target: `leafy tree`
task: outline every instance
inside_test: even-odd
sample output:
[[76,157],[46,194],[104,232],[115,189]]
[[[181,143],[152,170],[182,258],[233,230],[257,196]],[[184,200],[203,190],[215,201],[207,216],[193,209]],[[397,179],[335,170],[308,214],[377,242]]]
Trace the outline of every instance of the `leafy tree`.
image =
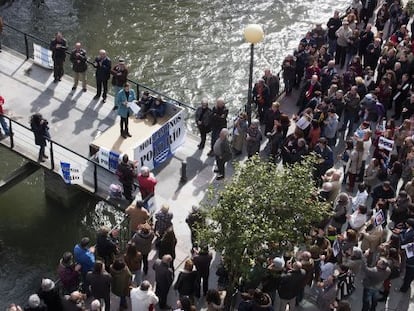
[[199,229],[200,237],[217,251],[224,254],[224,262],[229,274],[230,283],[227,296],[231,295],[238,283],[240,278],[246,279],[255,259],[261,256],[266,256],[269,248],[276,247],[281,251],[289,245],[297,245],[304,241],[304,234],[309,232],[312,225],[318,223],[329,214],[329,205],[318,200],[316,187],[312,179],[312,174],[316,157],[308,156],[301,164],[280,168],[269,162],[262,162],[258,157],[241,164],[236,164],[234,178],[218,193],[212,191],[208,201],[204,206],[207,222],[205,227]]

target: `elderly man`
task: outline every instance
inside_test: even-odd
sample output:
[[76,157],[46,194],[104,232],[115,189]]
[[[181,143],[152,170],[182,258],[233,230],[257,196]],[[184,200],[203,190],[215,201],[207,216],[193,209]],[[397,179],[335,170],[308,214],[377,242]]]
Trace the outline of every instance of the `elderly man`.
[[74,72],[74,84],[72,88],[73,92],[75,90],[80,79],[82,83],[82,91],[85,92],[87,91],[86,77],[87,63],[87,58],[86,51],[82,48],[81,43],[77,42],[75,45],[74,51],[73,49],[70,56],[70,60],[72,63],[72,68]]
[[148,220],[150,216],[148,212],[144,207],[144,203],[142,200],[138,200],[135,204],[132,204],[126,208],[125,212],[129,217],[130,219],[129,224],[131,235],[132,236],[134,235],[137,230],[139,225],[145,224]]
[[[102,93],[102,102],[105,102],[106,100],[108,88],[108,81],[110,77],[111,65],[111,61],[109,57],[107,57],[106,51],[102,49],[99,51],[99,55],[95,59],[93,65],[96,69],[96,75],[95,73],[96,78],[97,92],[94,98],[95,100],[100,98],[101,94]],[[103,87],[103,94],[102,92]]]
[[201,104],[197,109],[195,113],[195,121],[198,129],[200,133],[200,136],[201,140],[199,145],[198,146],[199,149],[203,149],[205,145],[207,133],[211,131],[211,117],[212,111],[208,106],[208,100],[207,98],[203,98],[201,102]]
[[161,260],[159,259],[156,260],[153,266],[154,271],[155,269],[155,274],[156,288],[155,293],[159,298],[159,305],[160,309],[171,309],[171,307],[167,305],[167,298],[169,290],[173,282],[174,276],[171,266],[172,259],[171,255],[164,255]]
[[155,177],[153,173],[151,173],[149,168],[145,166],[141,167],[140,172],[138,176],[138,182],[141,195],[143,201],[144,200],[149,196],[153,196],[155,192],[155,187],[157,183],[157,179]]
[[138,288],[133,288],[130,293],[131,301],[131,305],[132,311],[146,311],[151,309],[151,305],[154,310],[154,306],[158,303],[159,299],[152,289],[150,282],[145,279]]
[[225,163],[231,159],[232,155],[230,144],[228,140],[228,134],[229,132],[227,128],[223,128],[220,132],[219,137],[216,141],[213,148],[215,156],[216,156],[216,161],[217,169],[214,171],[218,173],[216,180],[219,180],[224,179],[225,175]]

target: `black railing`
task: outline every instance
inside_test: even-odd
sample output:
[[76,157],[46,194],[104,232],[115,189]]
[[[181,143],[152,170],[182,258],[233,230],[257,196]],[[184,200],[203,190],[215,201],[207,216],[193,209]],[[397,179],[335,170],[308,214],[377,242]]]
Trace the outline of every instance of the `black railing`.
[[[56,159],[64,159],[71,160],[72,162],[84,167],[83,175],[86,180],[83,185],[79,183],[79,186],[92,193],[98,194],[99,189],[98,170],[102,170],[108,174],[115,175],[112,171],[107,168],[100,166],[97,162],[82,155],[77,152],[70,149],[57,142],[52,139],[48,139],[49,145],[49,153],[50,163],[44,162],[43,161],[42,166],[51,170],[58,174],[60,167],[55,165]],[[39,147],[35,145],[33,131],[27,126],[17,121],[13,120],[6,115],[2,116],[8,120],[9,128],[11,134],[9,137],[10,143],[8,144],[6,138],[2,142],[3,145],[16,152],[33,161],[36,161],[38,149]],[[90,177],[91,182],[88,182],[86,177]]]
[[[137,96],[139,96],[141,89],[147,90],[154,94],[159,95],[166,99],[171,103],[188,109],[192,111],[196,109],[190,105],[174,99],[169,96],[165,94],[155,90],[134,80],[128,79],[128,82],[136,86]],[[29,38],[34,41],[42,44],[49,48],[49,42],[34,35],[27,33],[16,28],[4,22],[5,27],[14,31],[24,36],[25,49],[26,59],[31,59],[29,42]],[[93,65],[93,62],[87,60],[87,64]],[[66,51],[66,55],[70,55],[70,51]]]

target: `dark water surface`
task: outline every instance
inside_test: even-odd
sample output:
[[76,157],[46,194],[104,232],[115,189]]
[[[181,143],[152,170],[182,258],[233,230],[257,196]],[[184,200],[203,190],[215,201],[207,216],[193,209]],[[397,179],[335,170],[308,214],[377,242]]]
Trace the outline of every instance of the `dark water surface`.
[[[252,22],[262,24],[266,39],[255,47],[255,78],[260,77],[264,68],[268,67],[278,73],[283,56],[293,50],[305,32],[317,21],[326,22],[335,8],[343,9],[350,2],[346,0],[284,0],[206,0],[202,1],[178,0],[85,0],[81,1],[57,0],[46,0],[46,5],[36,9],[30,0],[16,0],[0,7],[0,13],[6,22],[18,28],[47,40],[58,30],[62,31],[71,46],[77,41],[82,42],[90,57],[94,57],[99,49],[104,48],[113,60],[124,57],[130,65],[130,77],[194,107],[204,95],[212,99],[223,95],[234,113],[241,108],[246,100],[247,92],[249,47],[243,38],[243,27]],[[61,207],[58,203],[47,201],[44,196],[42,172],[37,172],[25,181],[0,197],[0,238],[4,245],[0,255],[0,311],[11,301],[23,303],[42,276],[54,276],[57,261],[64,250],[71,249],[78,239],[85,234],[91,234],[100,223],[114,223],[120,216],[87,196],[81,198],[69,209]],[[7,150],[0,148],[0,179],[22,164],[23,160]],[[23,37],[6,31],[3,44],[23,50]],[[90,73],[89,82],[94,79]]]

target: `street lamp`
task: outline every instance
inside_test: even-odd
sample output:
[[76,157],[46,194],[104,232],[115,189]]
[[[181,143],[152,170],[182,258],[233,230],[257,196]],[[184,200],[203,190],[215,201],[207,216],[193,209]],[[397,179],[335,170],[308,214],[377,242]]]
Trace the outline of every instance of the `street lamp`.
[[251,124],[252,100],[252,86],[253,72],[254,50],[254,44],[258,43],[263,40],[264,36],[263,30],[261,26],[257,24],[250,24],[245,27],[244,32],[244,36],[246,41],[250,43],[250,69],[249,74],[248,95],[248,99],[247,103],[246,110],[248,117],[248,123]]

